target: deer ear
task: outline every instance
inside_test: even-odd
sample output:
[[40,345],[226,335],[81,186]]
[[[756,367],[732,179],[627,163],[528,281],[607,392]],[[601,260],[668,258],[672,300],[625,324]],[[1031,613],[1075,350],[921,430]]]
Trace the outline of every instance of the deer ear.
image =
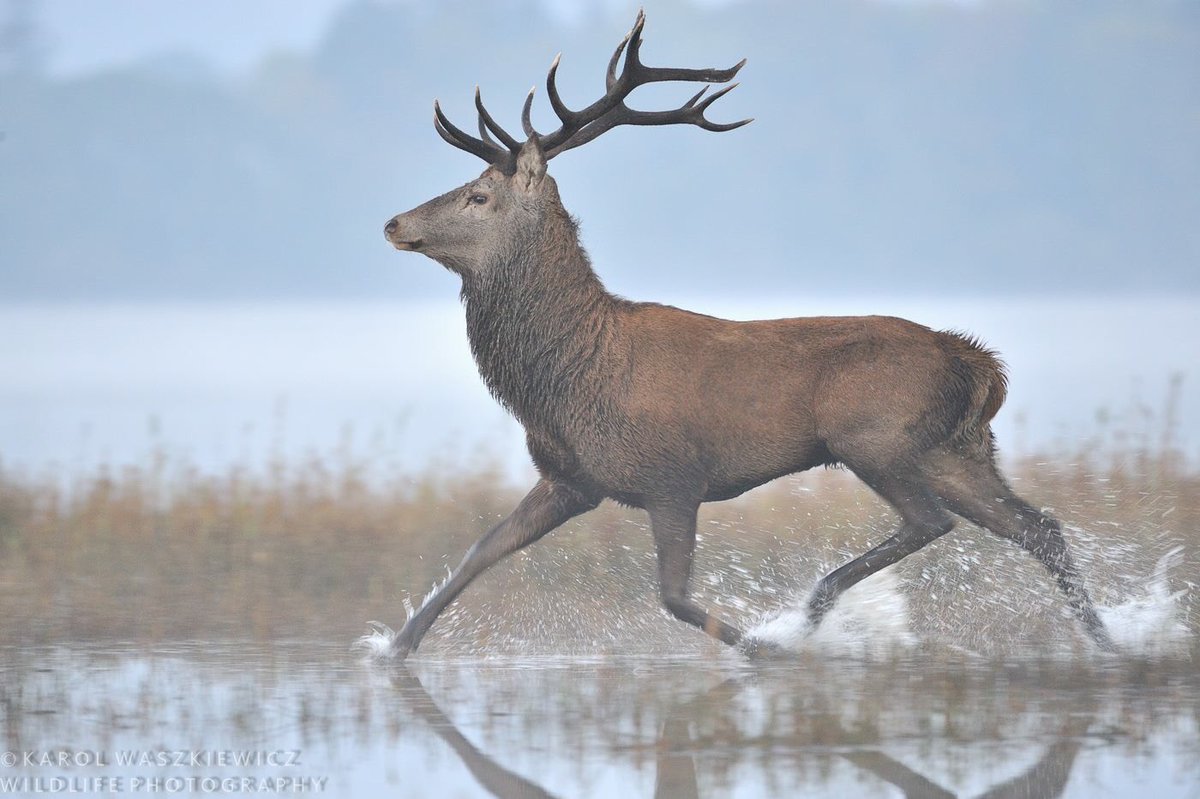
[[547,162],[536,137],[530,137],[522,146],[517,157],[514,179],[516,185],[521,191],[530,192],[537,188],[546,174]]

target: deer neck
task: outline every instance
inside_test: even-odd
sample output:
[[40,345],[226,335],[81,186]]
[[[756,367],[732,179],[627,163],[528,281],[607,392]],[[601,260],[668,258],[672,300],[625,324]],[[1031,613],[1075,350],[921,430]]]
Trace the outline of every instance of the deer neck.
[[574,225],[564,213],[557,230],[542,231],[512,254],[498,259],[481,275],[464,279],[463,292],[470,346],[482,376],[492,394],[526,426],[561,435],[582,411],[594,406],[606,382],[598,379],[605,358],[612,348],[618,300],[605,290],[578,241]]

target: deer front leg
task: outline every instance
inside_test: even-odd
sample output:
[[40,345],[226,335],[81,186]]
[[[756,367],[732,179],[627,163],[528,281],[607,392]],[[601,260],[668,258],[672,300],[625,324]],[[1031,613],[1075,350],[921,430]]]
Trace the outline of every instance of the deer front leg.
[[510,515],[492,528],[471,547],[445,584],[425,602],[414,616],[408,621],[392,643],[390,655],[402,659],[417,648],[421,640],[439,614],[480,574],[504,557],[534,542],[569,519],[596,506],[598,501],[585,495],[571,486],[541,479]]
[[689,597],[688,588],[692,567],[695,546],[698,503],[665,503],[648,505],[653,535],[657,549],[661,599],[666,608],[678,619],[701,629],[709,635],[731,646],[738,646],[745,637],[741,631],[707,612]]

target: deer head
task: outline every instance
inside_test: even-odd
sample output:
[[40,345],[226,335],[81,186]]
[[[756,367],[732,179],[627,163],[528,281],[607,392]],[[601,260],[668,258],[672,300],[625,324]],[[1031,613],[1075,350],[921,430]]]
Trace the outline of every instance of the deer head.
[[586,108],[572,111],[560,97],[555,82],[561,54],[552,61],[546,84],[549,100],[562,125],[550,134],[535,131],[530,119],[534,90],[526,98],[522,114],[525,141],[517,140],[499,125],[484,106],[478,87],[475,94],[479,137],[472,136],[452,124],[434,100],[434,127],[445,141],[484,160],[489,166],[477,179],[389,220],[385,227],[385,238],[398,249],[423,253],[464,277],[481,273],[491,264],[509,261],[515,253],[527,250],[531,240],[538,236],[548,218],[567,219],[553,179],[546,172],[547,162],[562,152],[583,145],[616,126],[687,124],[718,132],[731,130],[751,122],[715,123],[703,116],[708,107],[738,84],[730,84],[709,95],[707,85],[678,108],[659,111],[631,110],[624,102],[637,87],[656,82],[728,83],[745,63],[745,59],[727,70],[647,67],[639,60],[644,16],[640,11],[634,26],[617,47],[607,68],[605,94]]

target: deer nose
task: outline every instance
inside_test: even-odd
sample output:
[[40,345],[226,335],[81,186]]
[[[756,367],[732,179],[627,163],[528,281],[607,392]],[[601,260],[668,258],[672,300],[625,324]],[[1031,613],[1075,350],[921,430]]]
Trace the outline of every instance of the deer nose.
[[385,226],[385,236],[389,237],[394,234],[398,227],[398,223],[396,219],[392,218]]

